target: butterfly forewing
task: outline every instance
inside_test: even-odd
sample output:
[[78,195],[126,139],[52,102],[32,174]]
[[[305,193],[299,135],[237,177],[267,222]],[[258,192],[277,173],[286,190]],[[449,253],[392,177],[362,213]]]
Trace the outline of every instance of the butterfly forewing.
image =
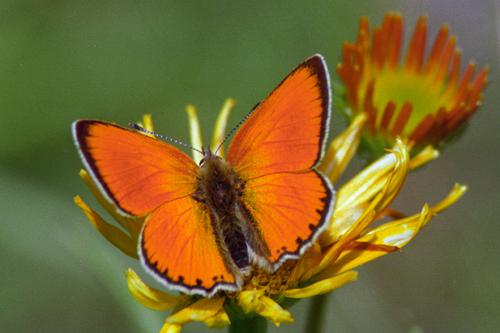
[[326,135],[330,104],[328,81],[328,76],[324,62],[320,56],[314,56],[309,59],[292,71],[270,95],[253,111],[237,133],[232,141],[228,150],[227,159],[242,177],[249,179],[271,173],[304,171],[313,167],[321,157],[323,145]]
[[135,216],[143,216],[167,201],[192,194],[196,184],[197,166],[188,156],[177,148],[164,142],[116,125],[104,122],[89,120],[83,120],[73,123],[73,134],[83,160],[94,179],[110,200],[116,204],[123,212]]

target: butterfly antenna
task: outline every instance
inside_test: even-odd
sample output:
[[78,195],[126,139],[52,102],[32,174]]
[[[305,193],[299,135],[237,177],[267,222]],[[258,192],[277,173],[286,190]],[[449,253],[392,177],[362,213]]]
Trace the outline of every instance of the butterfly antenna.
[[246,114],[233,128],[229,131],[221,142],[217,147],[214,153],[214,155],[217,155],[217,153],[224,144],[234,133],[251,115],[260,104],[260,102],[259,101],[251,110],[251,111]]
[[179,145],[186,147],[203,155],[205,154],[200,150],[195,148],[184,142],[170,137],[164,136],[155,132],[146,129],[139,125],[135,123],[130,123],[129,126],[133,129],[137,130],[146,134],[152,135],[157,138],[164,141],[168,141],[173,143]]

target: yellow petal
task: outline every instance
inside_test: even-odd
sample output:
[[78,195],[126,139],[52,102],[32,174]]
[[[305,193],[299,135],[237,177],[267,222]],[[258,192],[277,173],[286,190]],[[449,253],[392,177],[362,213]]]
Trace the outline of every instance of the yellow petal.
[[452,205],[464,195],[467,190],[467,186],[466,185],[458,184],[457,182],[452,190],[448,195],[447,197],[437,204],[432,208],[433,213],[436,214],[446,209],[450,206]]
[[129,268],[125,274],[128,288],[133,297],[140,303],[145,306],[154,310],[162,311],[173,308],[181,302],[186,301],[187,297],[183,296],[170,295],[154,288],[147,286],[142,280],[136,273],[136,272]]
[[165,322],[160,331],[160,333],[180,333],[182,329],[182,325],[175,324],[171,324],[167,322]]
[[425,205],[420,213],[409,217],[386,223],[369,231],[364,235],[356,239],[356,243],[363,244],[372,244],[376,246],[372,248],[355,247],[342,252],[338,259],[329,267],[320,273],[320,277],[329,276],[350,270],[403,247],[408,244],[431,219],[433,216],[439,213],[453,204],[464,194],[467,188],[464,185],[456,184],[449,194],[441,201],[432,207]]
[[321,259],[321,247],[319,243],[315,242],[300,258],[294,268],[290,276],[288,285],[295,285],[302,281],[308,280],[312,275],[313,272],[312,267],[316,267],[319,263]]
[[205,320],[205,324],[210,328],[222,328],[230,325],[231,323],[228,315],[224,309],[223,308],[215,315]]
[[237,294],[237,301],[239,305],[245,313],[249,313],[253,311],[260,315],[269,319],[278,327],[282,322],[289,323],[293,322],[293,318],[290,313],[270,298],[264,295],[264,290],[245,290]]
[[[148,131],[153,132],[154,132],[154,130],[152,120],[152,116],[149,114],[144,114],[143,117],[142,121],[140,122],[139,123],[140,126]],[[151,133],[149,133],[142,131],[140,133],[146,136],[153,138],[156,137]]]
[[[384,186],[386,186],[388,177],[400,177],[405,178],[407,174],[409,162],[409,157],[407,147],[402,141],[398,139],[394,147],[389,154],[385,155],[367,167],[363,171],[353,178],[338,191],[336,211],[357,206],[368,201],[381,191]],[[400,172],[394,173],[395,170]]]
[[428,163],[433,160],[439,157],[440,154],[439,151],[430,145],[426,147],[410,160],[409,169],[413,170]]
[[[327,231],[322,237],[322,241],[331,243],[335,242],[357,225],[358,229],[364,226],[358,222],[363,218],[367,220],[363,213],[371,207],[374,213],[378,213],[385,209],[396,196],[401,188],[407,175],[409,161],[407,148],[401,140],[397,140],[396,144],[391,153],[387,154],[379,159],[365,169],[339,190],[334,214]],[[373,204],[377,195],[379,198],[376,205]]]
[[359,220],[366,208],[366,207],[362,205],[353,207],[336,211],[334,211],[334,215],[330,222],[328,229],[320,236],[319,241],[323,249],[334,243],[343,235],[352,228],[353,225]]
[[143,119],[141,124],[143,128],[144,128],[149,131],[154,132],[154,128],[151,114],[145,114],[144,116],[143,114]]
[[359,237],[355,242],[362,243],[380,245],[393,246],[399,248],[401,248],[411,241],[418,232],[432,217],[432,212],[426,204],[419,214],[406,218],[387,223],[371,230],[361,237]]
[[[202,138],[200,125],[199,120],[197,116],[196,108],[192,105],[187,105],[186,110],[188,117],[190,130],[191,146],[196,149],[201,150],[203,149],[202,142]],[[200,153],[194,150],[192,152],[193,159],[198,165],[202,157]]]
[[266,296],[263,296],[258,299],[258,303],[255,312],[264,317],[272,321],[276,326],[280,326],[281,323],[292,323],[294,320],[290,312],[282,308],[280,305],[270,298]]
[[467,189],[465,185],[455,184],[453,188],[447,196],[441,201],[432,207],[430,207],[426,204],[420,213],[406,218],[400,219],[384,224],[369,231],[363,236],[355,240],[358,242],[367,242],[378,245],[394,246],[401,248],[410,242],[420,229],[428,223],[432,217],[439,213],[453,204],[460,199]]
[[396,155],[391,153],[385,155],[367,167],[339,189],[337,196],[336,211],[355,207],[367,201],[380,191],[384,183],[379,180],[386,179],[391,170],[393,170],[396,163]]
[[221,310],[224,303],[224,297],[217,297],[215,298],[203,298],[192,304],[173,314],[166,319],[166,323],[182,325],[192,321],[202,321],[204,322],[210,318],[213,317]]
[[223,150],[224,152],[222,145],[219,149],[219,146],[225,138],[226,134],[226,129],[229,116],[235,104],[235,100],[230,98],[226,99],[220,112],[218,116],[214,127],[212,140],[211,147],[211,151],[215,153],[218,148],[217,155],[224,157]]
[[362,130],[367,118],[364,113],[358,115],[353,121],[348,128],[333,140],[330,145],[324,158],[319,167],[320,171],[329,177],[333,184],[337,182],[354,155],[359,145]]
[[303,288],[291,289],[285,291],[283,295],[290,298],[306,298],[327,293],[357,279],[357,272],[353,271],[349,271],[339,275],[334,276],[330,278],[324,279],[308,286]]
[[261,297],[264,295],[264,290],[244,290],[240,292],[239,292],[237,296],[237,301],[239,305],[245,313],[248,313],[254,311],[258,305],[259,299]]
[[[382,193],[381,195],[377,197],[356,222],[351,229],[346,235],[328,249],[324,255],[319,265],[313,269],[315,275],[316,275],[331,266],[333,262],[335,262],[345,246],[355,238],[354,233],[354,228],[358,225],[366,226],[373,222],[377,214],[376,213],[372,206],[377,205],[381,198]],[[346,236],[353,235],[350,237]]]
[[92,224],[107,240],[124,253],[129,256],[137,259],[139,257],[137,255],[136,244],[128,235],[118,228],[104,221],[104,219],[87,205],[79,196],[75,196],[74,199],[75,204],[81,209],[88,219]]
[[104,196],[97,186],[94,181],[85,170],[81,169],[79,175],[96,198],[101,206],[122,226],[128,231],[132,240],[136,242],[139,234],[142,227],[143,220],[125,216],[117,212],[117,207],[113,204],[106,198]]
[[[427,206],[424,207],[421,213],[405,219],[406,223],[405,224],[411,227],[405,228],[398,228],[399,234],[392,234],[391,237],[386,240],[390,241],[386,247],[373,247],[373,248],[361,246],[347,249],[341,253],[337,260],[318,275],[318,278],[323,278],[351,270],[359,266],[392,252],[393,252],[400,248],[396,246],[390,247],[391,243],[396,244],[408,239],[407,243],[413,238],[418,231],[432,216]],[[384,244],[378,240],[384,235],[370,234],[372,235],[366,235],[358,239],[359,243],[366,241],[364,244]]]
[[[395,160],[392,164],[389,175],[385,175],[381,179],[386,182],[382,184],[381,189],[365,210],[357,221],[353,223],[349,230],[344,233],[339,239],[325,254],[320,264],[314,269],[315,273],[320,272],[333,263],[339,256],[345,246],[358,237],[375,219],[394,199],[399,192],[407,176],[409,163],[408,152],[403,142],[398,139],[396,145],[393,149],[391,154]],[[335,212],[333,220],[328,229],[332,229],[335,225]],[[364,194],[360,193],[355,190],[357,196],[364,196]]]

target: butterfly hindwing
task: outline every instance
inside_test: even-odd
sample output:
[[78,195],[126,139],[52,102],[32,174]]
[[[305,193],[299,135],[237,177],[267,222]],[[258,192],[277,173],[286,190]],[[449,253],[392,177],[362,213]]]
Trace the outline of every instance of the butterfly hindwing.
[[183,292],[207,295],[212,295],[219,290],[234,291],[238,288],[238,283],[236,278],[227,266],[217,241],[210,219],[209,213],[203,205],[188,196],[183,198],[177,199],[164,204],[149,216],[144,227],[140,247],[141,258],[147,268],[165,284]]
[[269,251],[265,259],[276,267],[280,266],[286,259],[296,259],[305,251],[319,233],[323,230],[330,215],[330,206],[333,199],[333,192],[328,181],[315,170],[303,173],[277,173],[253,179],[247,183],[243,203],[255,222],[261,236]]

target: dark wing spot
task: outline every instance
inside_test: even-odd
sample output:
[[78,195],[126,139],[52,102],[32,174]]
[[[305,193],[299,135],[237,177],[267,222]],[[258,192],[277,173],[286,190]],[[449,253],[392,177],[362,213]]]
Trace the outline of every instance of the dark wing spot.
[[321,215],[322,215],[323,211],[322,209],[316,209],[316,212]]
[[301,244],[305,241],[300,237],[297,237],[296,242],[296,243],[300,245]]
[[324,197],[320,199],[321,202],[326,203],[329,201],[329,197]]
[[212,280],[215,281],[219,280],[218,279],[218,276],[213,276]]
[[196,278],[196,284],[197,286],[201,286],[203,282],[202,280],[198,278],[197,280]]
[[308,226],[311,231],[315,230],[316,226],[314,224],[310,223]]
[[185,276],[179,275],[178,279],[178,283],[183,283],[185,278],[183,277]]
[[286,251],[287,249],[287,247],[286,246],[282,246],[281,249],[281,250]]

